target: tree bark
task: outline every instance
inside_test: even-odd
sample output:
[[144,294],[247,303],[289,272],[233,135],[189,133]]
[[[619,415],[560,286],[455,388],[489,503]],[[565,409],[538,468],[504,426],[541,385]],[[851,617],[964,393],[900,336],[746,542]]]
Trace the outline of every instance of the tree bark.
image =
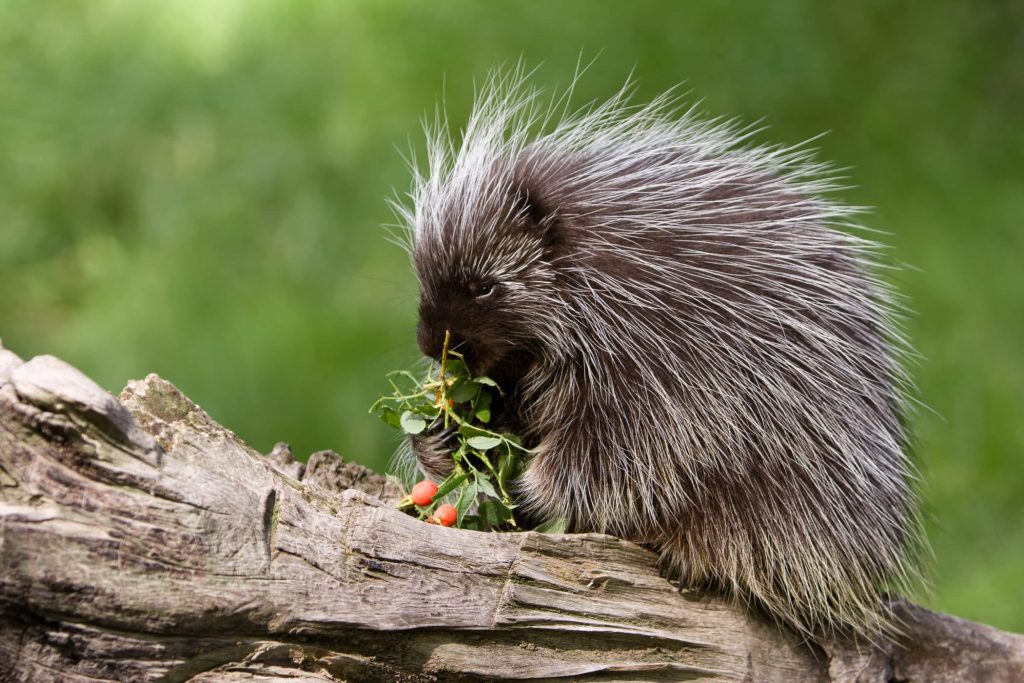
[[876,645],[808,642],[717,596],[677,591],[658,574],[654,553],[622,540],[597,534],[483,533],[431,526],[393,509],[401,491],[386,479],[325,451],[297,464],[283,444],[264,457],[156,375],[130,383],[116,399],[68,364],[46,355],[25,362],[0,346],[0,680],[337,681],[585,681],[1024,681],[1024,637],[897,601],[907,632],[898,642]]

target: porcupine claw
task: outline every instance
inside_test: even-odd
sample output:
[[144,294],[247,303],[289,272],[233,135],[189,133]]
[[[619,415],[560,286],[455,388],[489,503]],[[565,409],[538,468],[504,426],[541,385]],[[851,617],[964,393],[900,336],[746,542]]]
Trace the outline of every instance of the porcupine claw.
[[678,590],[682,592],[685,587],[683,580],[683,570],[667,556],[663,555],[659,558],[658,565],[659,574],[663,577],[671,584],[675,584]]
[[454,470],[453,450],[451,443],[456,430],[455,425],[451,425],[447,428],[427,434],[411,435],[410,440],[413,453],[421,469],[431,478],[439,481],[444,479]]

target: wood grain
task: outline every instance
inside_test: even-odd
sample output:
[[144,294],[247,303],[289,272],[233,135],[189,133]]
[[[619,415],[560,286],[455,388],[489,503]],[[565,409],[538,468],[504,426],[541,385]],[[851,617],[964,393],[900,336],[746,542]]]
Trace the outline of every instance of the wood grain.
[[327,452],[315,454],[306,465],[296,462],[283,444],[264,457],[216,422],[171,384],[154,375],[128,384],[119,397],[111,396],[75,368],[47,355],[25,362],[0,346],[0,680],[21,681],[538,681],[1024,681],[1024,637],[898,602],[908,633],[900,642],[876,646],[809,642],[713,595],[676,591],[659,575],[653,553],[627,542],[603,535],[489,534],[427,525],[393,509],[400,492],[391,481]]

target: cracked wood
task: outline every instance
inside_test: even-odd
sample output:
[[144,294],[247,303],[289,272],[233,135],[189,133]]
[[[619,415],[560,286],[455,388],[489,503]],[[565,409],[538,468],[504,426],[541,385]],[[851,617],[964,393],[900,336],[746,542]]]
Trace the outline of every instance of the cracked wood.
[[588,680],[615,681],[1007,681],[1024,679],[1024,638],[899,602],[908,632],[902,642],[876,647],[807,642],[715,596],[674,590],[658,573],[653,553],[626,542],[602,535],[488,534],[426,525],[392,508],[400,493],[388,480],[327,452],[315,453],[308,464],[296,463],[283,444],[264,457],[217,423],[169,383],[154,375],[130,384],[115,398],[72,367],[47,355],[25,362],[0,346],[0,680],[339,681]]

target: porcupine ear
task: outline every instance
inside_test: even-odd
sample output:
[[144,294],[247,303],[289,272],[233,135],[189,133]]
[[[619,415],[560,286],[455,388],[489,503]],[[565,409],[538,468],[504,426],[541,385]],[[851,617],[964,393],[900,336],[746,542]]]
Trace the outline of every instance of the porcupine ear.
[[560,228],[557,208],[550,200],[546,198],[529,182],[521,182],[516,186],[514,198],[516,214],[523,218],[527,228],[539,237],[545,248],[553,246],[560,241]]

